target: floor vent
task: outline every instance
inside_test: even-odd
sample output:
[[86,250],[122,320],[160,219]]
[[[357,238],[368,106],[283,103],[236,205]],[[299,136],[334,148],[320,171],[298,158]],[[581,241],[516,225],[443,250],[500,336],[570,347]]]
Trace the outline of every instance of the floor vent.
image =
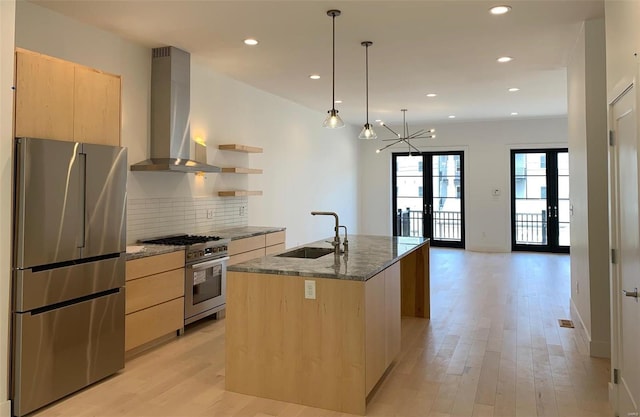
[[560,327],[569,328],[574,328],[574,325],[572,320],[562,319],[560,319],[558,320]]

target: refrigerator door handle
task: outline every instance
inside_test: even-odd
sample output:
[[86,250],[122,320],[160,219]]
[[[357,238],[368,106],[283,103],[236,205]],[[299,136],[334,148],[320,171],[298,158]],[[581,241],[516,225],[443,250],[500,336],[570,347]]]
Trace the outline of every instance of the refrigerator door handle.
[[78,157],[79,183],[79,211],[82,216],[82,221],[80,227],[80,231],[79,248],[84,248],[86,244],[86,227],[87,221],[86,198],[86,153],[78,153]]

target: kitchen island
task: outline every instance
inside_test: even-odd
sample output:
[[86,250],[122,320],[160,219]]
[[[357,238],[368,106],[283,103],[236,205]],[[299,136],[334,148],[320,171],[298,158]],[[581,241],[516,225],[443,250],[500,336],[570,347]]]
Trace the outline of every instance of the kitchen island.
[[[315,259],[269,256],[230,266],[227,275],[226,360],[225,378],[227,390],[263,397],[356,414],[365,414],[367,398],[400,351],[400,315],[429,318],[429,240],[421,238],[349,235],[349,251],[338,256],[331,253]],[[330,244],[322,240],[303,246],[329,248]]]

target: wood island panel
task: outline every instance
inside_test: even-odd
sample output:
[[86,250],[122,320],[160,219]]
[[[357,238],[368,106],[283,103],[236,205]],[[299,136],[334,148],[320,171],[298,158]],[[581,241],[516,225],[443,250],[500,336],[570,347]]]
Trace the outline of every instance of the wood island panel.
[[429,244],[428,242],[400,260],[401,272],[401,308],[402,316],[410,316],[426,318],[430,318],[430,300],[429,277]]
[[386,347],[385,336],[385,273],[383,271],[366,281],[365,286],[365,294],[366,316],[365,324],[366,344],[366,383],[365,389],[367,394],[372,390],[386,369],[385,362],[385,351]]
[[225,378],[227,390],[274,399],[361,414],[365,412],[366,400],[364,376],[364,282],[309,278],[316,282],[316,300],[304,299],[304,278],[297,276],[258,274],[229,271],[227,284],[226,343],[226,365]]

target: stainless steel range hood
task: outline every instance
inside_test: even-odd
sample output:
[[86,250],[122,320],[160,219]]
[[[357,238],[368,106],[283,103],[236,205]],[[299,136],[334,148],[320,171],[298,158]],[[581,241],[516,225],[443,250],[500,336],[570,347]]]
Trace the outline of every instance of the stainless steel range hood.
[[190,149],[191,145],[189,121],[190,113],[190,54],[177,48],[170,47],[154,48],[152,52],[151,101],[151,146],[150,159],[131,165],[131,171],[197,172],[221,172],[220,168],[190,159]]

